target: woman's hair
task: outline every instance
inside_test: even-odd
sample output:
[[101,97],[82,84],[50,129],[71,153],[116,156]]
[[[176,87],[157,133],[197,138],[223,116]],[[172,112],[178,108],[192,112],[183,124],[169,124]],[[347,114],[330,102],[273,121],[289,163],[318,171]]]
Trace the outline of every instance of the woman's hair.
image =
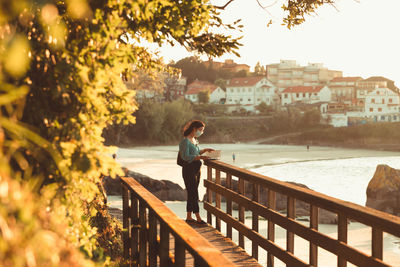
[[183,130],[183,134],[184,136],[188,136],[193,130],[194,129],[200,128],[205,126],[205,123],[199,120],[192,120],[194,121],[190,121],[184,126]]

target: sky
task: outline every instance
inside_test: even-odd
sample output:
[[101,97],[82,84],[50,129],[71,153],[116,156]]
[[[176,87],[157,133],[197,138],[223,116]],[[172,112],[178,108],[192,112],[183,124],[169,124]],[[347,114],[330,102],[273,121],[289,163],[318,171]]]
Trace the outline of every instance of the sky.
[[[220,58],[215,58],[214,61],[222,61],[233,58],[235,62],[249,65],[252,70],[258,61],[263,65],[277,63],[282,59],[296,60],[301,66],[310,63],[322,63],[329,69],[343,71],[343,76],[359,76],[366,78],[373,76],[383,76],[395,81],[396,85],[400,86],[400,17],[398,13],[400,9],[400,0],[336,0],[336,6],[324,5],[317,10],[317,14],[306,18],[306,22],[290,30],[281,25],[283,14],[281,7],[284,0],[259,0],[264,5],[270,6],[265,10],[258,5],[256,0],[234,0],[222,13],[223,21],[232,22],[240,17],[244,26],[242,34],[236,31],[235,36],[243,36],[239,50],[240,58],[232,54],[227,54]],[[185,57],[193,55],[180,46],[163,46],[158,50],[166,63],[172,60],[177,61]],[[226,0],[213,0],[218,4],[222,4]],[[274,23],[267,28],[267,23],[272,19]]]

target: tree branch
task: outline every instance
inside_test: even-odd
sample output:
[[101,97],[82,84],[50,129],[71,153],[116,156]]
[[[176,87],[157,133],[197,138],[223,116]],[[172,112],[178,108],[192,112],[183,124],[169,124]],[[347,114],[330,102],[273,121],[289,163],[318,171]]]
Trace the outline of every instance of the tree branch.
[[225,5],[221,6],[214,6],[214,8],[219,9],[225,9],[228,5],[234,1],[236,0],[229,0]]

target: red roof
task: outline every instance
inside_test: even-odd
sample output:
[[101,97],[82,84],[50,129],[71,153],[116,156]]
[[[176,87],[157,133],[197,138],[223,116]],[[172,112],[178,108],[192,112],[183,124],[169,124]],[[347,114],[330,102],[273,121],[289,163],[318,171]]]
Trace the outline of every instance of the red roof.
[[196,80],[190,84],[186,87],[188,88],[185,94],[188,95],[198,94],[201,91],[208,91],[211,93],[216,89],[219,87],[215,85],[206,81],[202,81]]
[[249,86],[253,86],[258,83],[261,79],[266,78],[263,76],[258,76],[256,77],[248,77],[232,78],[229,82],[227,86],[228,87],[240,87]]
[[362,80],[362,78],[357,76],[358,77],[336,77],[329,81],[332,82],[354,82],[360,80]]
[[296,86],[292,87],[289,87],[283,90],[283,93],[316,93],[321,91],[321,89],[325,86]]

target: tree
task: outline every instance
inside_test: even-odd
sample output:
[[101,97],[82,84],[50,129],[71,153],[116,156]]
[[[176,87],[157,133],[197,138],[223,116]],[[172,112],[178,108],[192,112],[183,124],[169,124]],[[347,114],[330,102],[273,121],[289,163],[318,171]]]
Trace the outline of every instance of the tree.
[[225,91],[226,91],[226,89],[227,81],[223,79],[219,78],[221,79],[217,79],[214,83],[216,83],[214,84],[218,86]]
[[[98,213],[99,205],[104,207],[98,185],[102,176],[122,174],[121,167],[109,156],[117,148],[105,147],[102,135],[103,129],[115,123],[135,123],[133,113],[138,108],[134,98],[135,92],[127,89],[121,77],[131,80],[134,72],[141,71],[150,74],[166,69],[162,62],[140,43],[144,40],[159,44],[168,43],[181,44],[193,51],[219,56],[226,52],[233,52],[238,46],[238,40],[227,36],[210,32],[211,26],[224,26],[213,6],[206,4],[199,0],[189,1],[156,0],[152,1],[81,0],[67,1],[37,0],[13,1],[12,6],[5,0],[1,0],[0,23],[0,131],[2,135],[0,143],[0,177],[9,177],[6,182],[27,196],[31,192],[34,203],[28,213],[21,205],[21,213],[29,217],[17,217],[8,202],[1,198],[1,210],[9,211],[6,223],[16,222],[15,227],[10,229],[12,237],[25,230],[26,236],[45,231],[61,240],[54,243],[66,244],[70,248],[80,248],[89,258],[98,259],[104,250],[98,246],[96,228],[92,227],[92,219]],[[0,247],[1,262],[12,262],[17,258],[21,265],[30,265],[26,256],[29,251],[37,261],[36,265],[50,265],[51,259],[60,259],[68,251],[61,248],[45,255],[37,248],[37,239],[15,240],[18,250],[4,246]],[[22,221],[34,221],[39,212],[49,212],[38,223],[34,233],[31,226],[24,228]],[[69,229],[58,233],[57,229],[48,217],[53,217]],[[7,244],[7,236],[1,235],[0,242]]]
[[261,103],[256,106],[255,105],[256,110],[257,110],[262,114],[267,114],[271,112],[272,110],[273,112],[273,108],[265,103],[266,102],[261,102]]
[[207,90],[203,90],[198,93],[198,99],[199,103],[201,103],[205,104],[209,102],[210,96],[210,92]]

